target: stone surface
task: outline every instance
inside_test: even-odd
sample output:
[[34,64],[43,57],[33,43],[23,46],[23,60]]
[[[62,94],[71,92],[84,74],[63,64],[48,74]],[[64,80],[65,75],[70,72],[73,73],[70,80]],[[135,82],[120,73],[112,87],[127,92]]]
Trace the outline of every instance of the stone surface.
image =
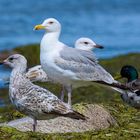
[[[95,104],[96,105],[90,104],[76,104],[78,105],[74,105],[74,107],[75,109],[83,114],[89,118],[86,121],[73,119],[64,117],[58,117],[54,119],[38,121],[37,130],[37,132],[46,133],[57,133],[76,132],[80,132],[93,130],[97,130],[107,128],[111,126],[111,125],[115,125],[117,124],[115,120],[105,108],[99,105]],[[15,127],[13,128],[15,128],[21,131],[32,131],[32,125],[33,121],[31,118],[27,117],[12,121],[0,125]]]

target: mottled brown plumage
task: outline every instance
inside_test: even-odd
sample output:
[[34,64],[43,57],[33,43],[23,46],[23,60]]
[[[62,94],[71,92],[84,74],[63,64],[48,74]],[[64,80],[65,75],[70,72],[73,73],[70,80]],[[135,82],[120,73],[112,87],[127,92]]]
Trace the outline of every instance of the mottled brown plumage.
[[29,116],[34,119],[33,131],[34,129],[34,132],[37,124],[37,121],[35,120],[40,120],[57,117],[58,116],[64,116],[76,119],[80,119],[85,120],[86,118],[85,116],[75,111],[67,104],[58,99],[59,98],[46,89],[42,88],[39,86],[35,85],[32,83],[30,81],[25,75],[26,70],[27,62],[24,56],[17,54],[16,54],[7,58],[3,63],[8,65],[13,68],[10,78],[9,93],[10,99],[11,101],[15,106],[17,110]]

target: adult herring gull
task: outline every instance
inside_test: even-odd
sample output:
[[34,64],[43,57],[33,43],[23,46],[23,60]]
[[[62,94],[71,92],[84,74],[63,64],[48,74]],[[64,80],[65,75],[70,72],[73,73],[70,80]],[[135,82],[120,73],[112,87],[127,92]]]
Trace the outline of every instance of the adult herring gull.
[[[27,77],[33,82],[55,82],[53,81],[50,79],[49,80],[47,73],[42,69],[41,65],[36,65],[38,66],[35,66],[29,69],[28,70],[26,74]],[[94,41],[89,38],[85,37],[82,37],[78,39],[75,42],[75,48],[87,51],[91,51],[96,48],[103,49],[104,47],[100,45],[97,45]],[[64,99],[64,96],[65,88],[63,85],[60,98],[63,102]]]
[[91,85],[91,82],[97,82],[102,84],[113,85],[117,83],[113,78],[103,67],[99,65],[97,60],[96,58],[91,51],[89,51],[81,50],[70,47],[59,41],[59,38],[61,30],[61,25],[56,19],[52,18],[47,18],[42,24],[38,25],[37,25],[33,28],[36,30],[44,29],[45,33],[41,41],[40,48],[41,46],[40,53],[40,57],[41,65],[44,71],[48,74],[49,78],[65,86],[68,92],[68,96],[69,104],[71,104],[71,96],[72,88],[77,87]]

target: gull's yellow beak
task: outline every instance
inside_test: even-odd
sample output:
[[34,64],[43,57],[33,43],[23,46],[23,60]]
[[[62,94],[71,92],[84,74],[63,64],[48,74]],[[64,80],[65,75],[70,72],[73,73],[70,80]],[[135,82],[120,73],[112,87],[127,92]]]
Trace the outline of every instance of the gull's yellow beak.
[[119,74],[114,77],[115,80],[120,80],[118,79],[124,78]]
[[45,29],[45,26],[44,26],[40,24],[38,26],[37,24],[34,28],[34,30],[38,30]]

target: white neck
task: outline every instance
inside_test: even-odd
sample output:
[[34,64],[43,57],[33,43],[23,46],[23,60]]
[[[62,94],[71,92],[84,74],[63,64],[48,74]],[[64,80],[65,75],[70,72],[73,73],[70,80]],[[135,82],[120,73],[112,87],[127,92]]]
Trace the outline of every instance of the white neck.
[[19,66],[13,69],[11,73],[10,80],[10,85],[15,85],[13,86],[20,85],[22,81],[24,81],[24,79],[22,78],[24,78],[23,74],[24,74],[26,70],[26,66],[25,68],[22,64],[21,66]]
[[43,37],[41,41],[41,52],[42,54],[45,50],[45,52],[53,49],[53,45],[54,47],[55,45],[59,40],[59,38],[60,32],[50,32],[48,33],[46,32]]

